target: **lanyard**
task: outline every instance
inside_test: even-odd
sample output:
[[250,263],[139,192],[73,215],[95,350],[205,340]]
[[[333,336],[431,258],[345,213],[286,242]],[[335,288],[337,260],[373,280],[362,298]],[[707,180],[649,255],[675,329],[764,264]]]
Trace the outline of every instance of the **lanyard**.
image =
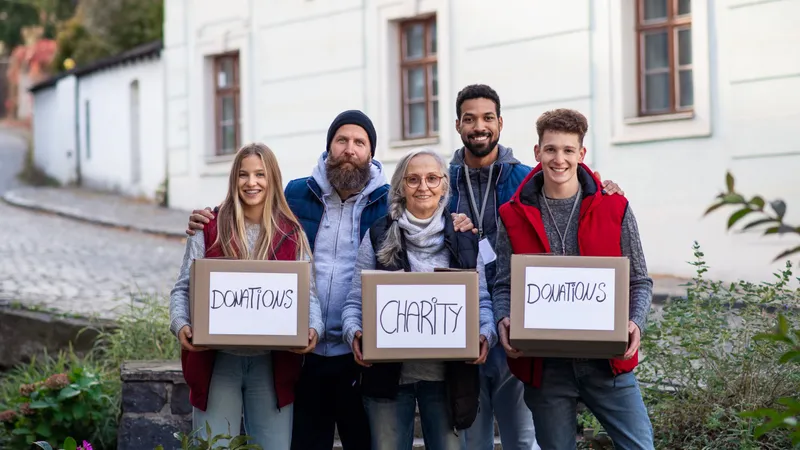
[[582,189],[579,188],[578,192],[569,217],[567,223],[563,236],[558,227],[558,225],[552,213],[548,203],[547,198],[542,190],[542,196],[547,210],[560,239],[562,247],[562,255],[566,255],[566,248],[565,243],[572,218],[576,210],[579,203],[581,197]]
[[478,222],[476,225],[479,232],[479,238],[483,238],[483,219],[488,200],[489,194],[491,190],[492,182],[492,176],[494,164],[489,166],[489,173],[487,187],[481,208],[479,210],[476,202],[471,184],[471,182],[468,165],[464,165],[469,197],[473,211],[475,214]]

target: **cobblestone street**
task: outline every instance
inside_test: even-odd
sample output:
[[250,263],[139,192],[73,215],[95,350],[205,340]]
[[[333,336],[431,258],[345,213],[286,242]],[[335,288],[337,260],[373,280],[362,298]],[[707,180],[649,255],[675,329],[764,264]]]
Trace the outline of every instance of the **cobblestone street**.
[[[0,302],[18,302],[27,307],[53,308],[57,311],[85,316],[97,315],[104,318],[114,318],[116,309],[126,306],[131,293],[161,293],[165,301],[177,274],[184,246],[180,239],[159,237],[133,231],[125,231],[76,221],[49,214],[30,211],[0,202]],[[0,193],[16,184],[13,178],[21,166],[24,142],[0,130]]]

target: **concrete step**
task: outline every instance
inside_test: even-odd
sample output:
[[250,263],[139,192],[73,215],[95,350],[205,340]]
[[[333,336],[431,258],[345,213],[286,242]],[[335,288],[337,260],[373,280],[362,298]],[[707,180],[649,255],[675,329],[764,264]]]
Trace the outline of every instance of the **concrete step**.
[[[425,449],[424,440],[420,437],[415,437],[412,449]],[[496,436],[494,442],[495,442],[494,446],[494,450],[502,450],[502,448],[499,437]],[[333,450],[342,450],[341,442],[337,439],[334,443]]]
[[[414,434],[415,438],[423,438],[422,428],[420,420],[419,411],[417,410],[415,415],[414,424]],[[496,440],[499,436],[499,430],[497,422],[495,420],[494,425],[494,433]],[[334,438],[338,441],[339,437],[338,432],[338,426],[335,430],[335,434]]]

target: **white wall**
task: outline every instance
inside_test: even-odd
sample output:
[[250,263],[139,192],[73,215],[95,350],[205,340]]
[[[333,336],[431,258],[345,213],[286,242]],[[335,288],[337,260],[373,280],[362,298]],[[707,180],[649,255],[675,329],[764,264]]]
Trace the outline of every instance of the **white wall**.
[[[166,160],[163,142],[164,112],[163,66],[160,59],[153,58],[116,66],[79,77],[79,113],[82,181],[84,186],[152,199],[166,175]],[[141,177],[139,181],[134,180],[134,159],[132,154],[131,103],[131,83],[138,81],[139,101],[139,141],[140,157],[138,161]],[[89,135],[87,137],[86,104],[89,100]]]
[[170,203],[172,207],[185,208],[218,204],[224,197],[232,157],[213,157],[213,100],[210,86],[211,66],[209,59],[212,55],[232,50],[239,50],[242,131],[241,142],[262,141],[275,151],[281,165],[284,181],[309,175],[320,154],[325,150],[325,134],[332,119],[344,109],[365,109],[362,1],[338,0],[334,2],[254,2],[243,0],[232,0],[216,8],[198,6],[184,0],[175,0],[165,4],[165,56],[168,104],[167,143],[170,177]]
[[[285,180],[308,175],[323,149],[328,124],[340,110],[360,108],[373,118],[378,134],[377,156],[390,174],[394,164],[411,146],[430,145],[449,157],[461,143],[454,129],[456,93],[467,84],[488,83],[500,93],[505,126],[501,140],[525,163],[534,164],[535,120],[544,111],[558,107],[577,108],[590,119],[587,162],[624,188],[638,219],[651,272],[690,276],[691,243],[700,241],[712,266],[712,275],[724,278],[767,279],[772,268],[769,260],[790,242],[786,239],[725,235],[725,213],[703,219],[701,215],[723,185],[724,170],[733,169],[743,192],[783,197],[792,205],[800,204],[800,189],[792,181],[800,166],[800,137],[788,130],[800,120],[800,54],[792,46],[800,35],[791,18],[800,17],[800,2],[793,0],[766,2],[692,0],[696,109],[693,117],[650,123],[630,122],[630,71],[636,61],[630,53],[631,2],[608,0],[498,0],[488,9],[482,0],[396,0],[286,1],[269,3],[243,0],[231,0],[214,7],[181,0],[166,2],[164,58],[167,78],[167,142],[170,176],[170,199],[173,207],[192,208],[217,204],[223,199],[231,157],[213,157],[208,56],[230,50],[240,51],[242,142],[260,140],[277,153]],[[430,13],[437,14],[440,137],[402,143],[400,135],[397,21]],[[800,223],[796,205],[788,215]]]
[[658,123],[627,124],[617,112],[622,105],[612,95],[625,89],[613,75],[632,59],[612,48],[619,31],[619,3],[614,0],[602,0],[595,3],[595,24],[592,50],[595,55],[595,134],[597,165],[604,177],[613,179],[623,186],[638,220],[651,272],[690,275],[693,269],[683,262],[692,260],[691,245],[695,240],[700,243],[712,268],[712,276],[728,279],[768,280],[772,272],[783,267],[784,262],[769,264],[782,250],[798,245],[796,239],[725,232],[727,220],[733,209],[722,210],[704,218],[703,213],[724,186],[725,170],[733,171],[740,191],[748,195],[760,194],[769,199],[780,197],[788,202],[790,223],[800,223],[800,187],[796,182],[800,167],[800,136],[792,130],[800,123],[800,54],[793,45],[800,40],[800,32],[793,19],[800,16],[800,2],[787,0],[771,2],[693,0],[692,4],[696,113],[694,118]]
[[74,183],[77,179],[75,127],[75,88],[76,80],[74,76],[68,76],[59,80],[55,86],[50,87],[39,90],[33,95],[33,109],[34,161],[39,168],[58,181],[63,184]]
[[33,106],[34,113],[32,122],[33,128],[34,162],[41,169],[63,183],[67,181],[66,171],[70,166],[66,157],[66,150],[62,147],[63,142],[59,142],[58,136],[53,129],[58,120],[58,99],[57,88],[53,86],[39,90],[34,97]]

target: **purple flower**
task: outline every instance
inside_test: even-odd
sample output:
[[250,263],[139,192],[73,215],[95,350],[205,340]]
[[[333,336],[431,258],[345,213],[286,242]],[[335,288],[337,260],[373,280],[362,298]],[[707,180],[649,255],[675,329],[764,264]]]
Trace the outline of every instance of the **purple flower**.
[[80,447],[76,450],[93,450],[92,446],[91,445],[88,441],[84,440],[81,447]]

